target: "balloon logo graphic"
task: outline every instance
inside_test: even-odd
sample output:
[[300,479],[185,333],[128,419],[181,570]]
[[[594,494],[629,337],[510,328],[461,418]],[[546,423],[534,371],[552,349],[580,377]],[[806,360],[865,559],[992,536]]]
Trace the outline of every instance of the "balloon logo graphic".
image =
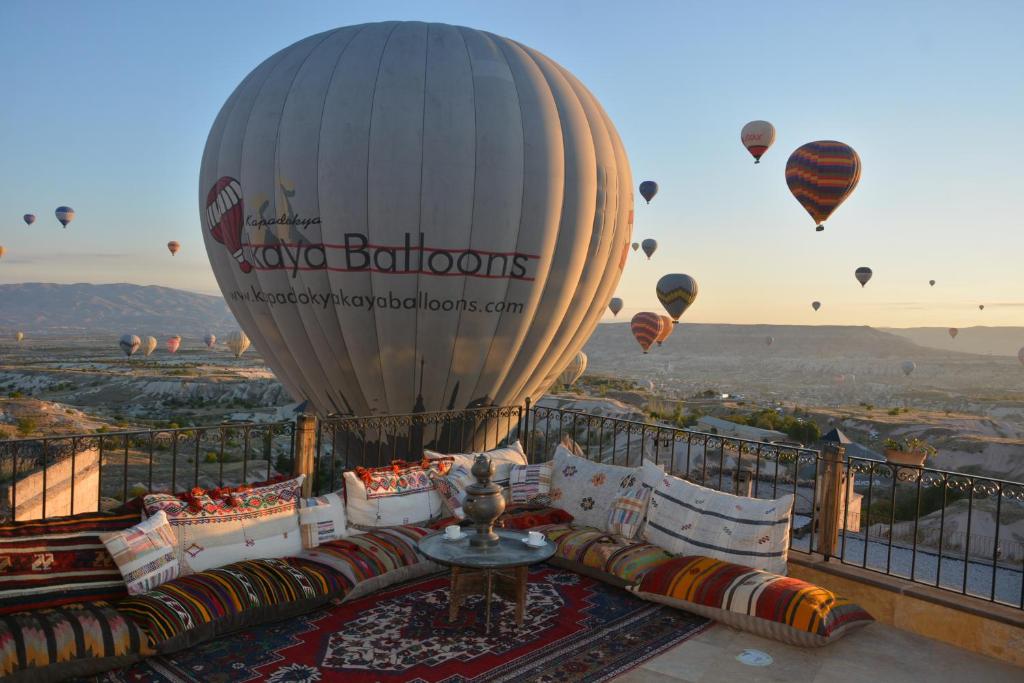
[[655,341],[658,346],[662,346],[663,342],[671,335],[676,326],[673,323],[672,318],[666,315],[662,315],[658,316],[662,319],[662,329]]
[[23,219],[27,226],[31,226],[36,220],[36,215],[29,213],[28,214],[24,214]]
[[860,284],[864,287],[871,278],[873,274],[872,269],[867,267],[858,267],[855,272],[855,277]]
[[948,332],[951,338],[955,339],[959,332],[958,328],[949,328]]
[[156,349],[158,345],[158,340],[152,336],[148,336],[143,344],[142,348],[143,352],[146,357],[150,356]]
[[180,243],[176,241],[171,241],[167,243],[167,247],[173,257],[180,249]]
[[635,188],[626,151],[612,121],[592,93],[567,70],[526,45],[486,32],[437,23],[384,22],[329,30],[280,50],[254,69],[230,95],[212,125],[200,169],[198,200],[204,244],[219,286],[234,316],[288,392],[320,414],[380,415],[516,404],[541,394],[580,351],[600,321],[621,277],[620,261],[631,243]]
[[137,335],[129,334],[124,334],[119,341],[119,346],[126,356],[130,357],[137,352],[141,344],[141,340]]
[[204,338],[204,342],[208,348],[212,349],[216,343],[217,339],[215,335],[211,333],[212,334],[207,334]]
[[854,190],[858,184],[861,172],[860,158],[852,148],[838,141],[818,141],[805,144],[793,152],[787,163],[785,173],[787,184],[791,192],[817,224],[816,231],[824,230],[823,224]]
[[623,299],[615,297],[610,300],[608,307],[615,317],[620,312],[623,306]]
[[206,197],[206,223],[213,238],[225,246],[231,255],[238,263],[243,273],[249,273],[253,267],[245,258],[242,247],[242,239],[244,204],[240,182],[233,178],[225,176],[217,180]]
[[662,318],[659,314],[651,312],[643,312],[635,314],[631,321],[631,331],[642,349],[644,354],[648,353],[649,349],[661,333],[664,324]]
[[55,211],[55,216],[64,228],[74,219],[75,213],[72,208],[65,206],[60,206]]
[[653,181],[648,180],[640,183],[639,188],[639,192],[648,205],[658,192],[659,187],[657,183]]
[[767,121],[755,120],[744,125],[741,131],[741,142],[755,159],[755,163],[759,163],[760,158],[774,142],[776,133],[773,125]]
[[814,301],[811,305],[814,311],[816,311],[820,309],[821,305],[822,304],[818,301]]
[[694,301],[698,293],[697,284],[693,278],[684,274],[667,274],[660,279],[656,286],[656,292],[659,300],[674,322],[678,324],[678,319]]

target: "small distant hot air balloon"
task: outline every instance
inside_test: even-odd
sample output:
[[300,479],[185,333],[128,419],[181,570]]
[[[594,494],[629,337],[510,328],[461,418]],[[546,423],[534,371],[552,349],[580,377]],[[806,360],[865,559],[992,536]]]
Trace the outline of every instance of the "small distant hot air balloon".
[[181,337],[178,335],[176,335],[171,337],[166,340],[166,348],[169,353],[173,354],[179,349],[181,341]]
[[929,280],[929,284],[930,286],[934,286],[936,282],[934,279],[933,280]]
[[148,357],[155,351],[158,346],[158,340],[152,336],[148,336],[145,340],[142,345],[142,349],[144,356]]
[[60,206],[55,211],[55,216],[64,228],[75,218],[75,213],[72,208],[65,206]]
[[912,361],[908,360],[901,363],[901,368],[904,374],[908,377],[916,368],[916,364]]
[[684,274],[666,274],[656,283],[656,293],[661,303],[675,323],[694,301],[698,293],[698,287],[696,282],[691,276]]
[[648,353],[649,348],[656,340],[662,331],[663,321],[659,314],[651,312],[640,312],[633,316],[631,323],[631,329],[634,336],[641,347],[644,354]]
[[36,215],[29,213],[23,215],[23,219],[27,226],[31,226],[36,220]]
[[648,238],[643,240],[641,246],[649,261],[650,258],[657,249],[658,245],[655,239]]
[[631,245],[632,250],[635,252],[639,249],[640,245],[638,242],[633,242]]
[[741,142],[755,159],[755,163],[759,163],[761,157],[773,143],[775,139],[775,129],[773,125],[767,121],[755,120],[744,125],[741,131]]
[[817,224],[816,231],[824,230],[823,222],[831,215],[856,188],[861,172],[860,158],[852,148],[838,141],[817,141],[805,144],[792,153],[787,163],[785,173],[787,184],[792,193]]
[[211,333],[204,336],[204,342],[208,348],[213,348],[216,343],[216,336]]
[[855,277],[860,284],[864,287],[871,278],[873,274],[872,268],[867,267],[858,267],[855,272]]
[[1017,356],[1019,361],[1023,364],[1024,364],[1024,347],[1021,347],[1021,348],[1018,352]]
[[21,331],[16,331],[14,337],[15,341],[19,344],[23,341],[25,334]]
[[172,240],[167,243],[167,247],[173,257],[180,249],[180,243]]
[[228,348],[232,351],[236,358],[240,358],[249,347],[251,342],[245,332],[237,331],[230,334],[227,338],[225,342]]
[[821,306],[821,302],[817,301],[813,301],[811,305],[814,311],[815,311],[819,310]]
[[770,346],[774,343],[774,338],[771,336],[766,336],[765,340],[766,346]]
[[119,346],[126,356],[131,356],[138,351],[141,344],[141,340],[137,335],[131,334],[124,334],[119,341]]
[[584,373],[586,369],[588,361],[587,355],[580,350],[559,376],[558,383],[566,387],[573,385]]
[[955,339],[958,334],[959,330],[956,328],[949,328],[948,332],[950,336],[950,337]]
[[660,315],[662,322],[662,330],[655,340],[658,346],[662,346],[662,344],[672,333],[675,328],[672,318],[666,315]]
[[6,252],[6,249],[1,244],[0,247],[0,257],[1,259]]
[[985,306],[983,304],[978,306],[979,310],[984,310]]
[[620,312],[623,306],[623,299],[615,297],[610,300],[608,307],[615,317]]
[[641,195],[645,200],[648,205],[657,193],[659,188],[657,183],[653,181],[648,180],[640,183],[639,187],[639,191]]

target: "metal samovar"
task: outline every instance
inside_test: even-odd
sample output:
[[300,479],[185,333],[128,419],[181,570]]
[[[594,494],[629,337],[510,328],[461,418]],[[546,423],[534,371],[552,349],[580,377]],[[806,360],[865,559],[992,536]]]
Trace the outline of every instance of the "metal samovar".
[[466,497],[463,504],[463,509],[466,515],[473,523],[477,533],[470,536],[469,545],[476,547],[487,547],[496,546],[501,538],[493,530],[494,521],[502,514],[506,505],[501,486],[491,481],[495,471],[495,466],[485,454],[477,454],[471,471],[477,481],[466,486]]

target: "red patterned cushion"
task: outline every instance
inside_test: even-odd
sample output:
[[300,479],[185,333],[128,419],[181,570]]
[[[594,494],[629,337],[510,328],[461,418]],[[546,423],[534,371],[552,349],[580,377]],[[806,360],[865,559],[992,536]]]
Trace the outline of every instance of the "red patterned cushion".
[[543,530],[547,538],[556,545],[555,558],[561,561],[562,566],[583,567],[611,576],[628,585],[637,582],[648,572],[671,560],[671,554],[656,546],[642,542],[636,542],[589,527],[573,528],[562,525],[547,528]]
[[858,605],[826,589],[807,582],[703,556],[687,556],[674,558],[647,572],[634,590],[641,597],[689,611],[765,637],[800,646],[822,646],[837,639],[849,631],[872,622],[873,618]]
[[0,615],[79,602],[119,599],[127,594],[126,584],[112,557],[99,538],[100,534],[124,530],[141,522],[140,514],[133,512],[91,512],[71,516],[0,524]]
[[573,516],[564,510],[548,507],[538,508],[531,506],[513,504],[508,506],[503,514],[497,521],[497,526],[507,529],[516,530],[525,530],[539,526],[555,524],[567,524],[573,521]]

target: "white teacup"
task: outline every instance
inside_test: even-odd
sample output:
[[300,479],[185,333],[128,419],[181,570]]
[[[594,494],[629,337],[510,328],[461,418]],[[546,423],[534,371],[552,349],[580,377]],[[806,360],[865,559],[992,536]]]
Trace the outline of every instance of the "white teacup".
[[454,540],[460,538],[462,535],[462,531],[460,526],[456,525],[450,525],[445,527],[445,534],[448,539]]
[[545,540],[544,536],[541,532],[535,531],[530,531],[528,534],[528,541],[527,541],[530,545],[539,546],[544,544]]

